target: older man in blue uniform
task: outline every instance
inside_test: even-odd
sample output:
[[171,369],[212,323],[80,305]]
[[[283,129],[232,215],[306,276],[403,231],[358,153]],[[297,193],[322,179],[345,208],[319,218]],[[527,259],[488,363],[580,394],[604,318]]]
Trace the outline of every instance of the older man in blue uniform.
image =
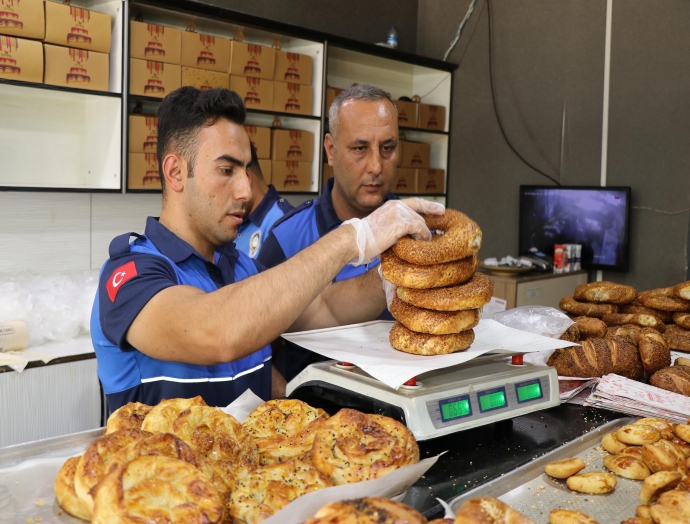
[[98,371],[111,411],[133,400],[153,405],[166,398],[202,396],[209,405],[224,406],[239,396],[248,387],[264,399],[271,398],[270,342],[286,330],[303,330],[359,322],[376,317],[386,306],[380,278],[374,271],[334,285],[328,285],[344,266],[353,260],[364,266],[406,233],[430,240],[430,233],[416,212],[444,212],[414,199],[384,206],[368,217],[348,221],[282,265],[269,270],[236,249],[233,242],[251,196],[248,167],[251,163],[250,142],[244,129],[245,109],[239,95],[225,89],[202,91],[185,86],[165,97],[159,108],[158,160],[164,199],[160,218],[148,218],[144,235],[127,233],[112,240],[109,257],[102,269],[91,321],[92,338],[98,361]]
[[247,206],[245,220],[239,229],[235,242],[237,249],[245,253],[251,258],[255,258],[258,254],[263,241],[276,221],[294,208],[285,198],[280,195],[272,184],[267,184],[262,173],[254,144],[250,144],[252,157],[252,161],[250,166],[252,197]]
[[[308,201],[286,215],[276,223],[261,249],[258,260],[266,267],[274,267],[295,255],[341,225],[344,221],[354,218],[364,218],[389,201],[398,199],[389,190],[397,164],[398,134],[397,110],[390,97],[385,91],[370,85],[358,85],[343,91],[332,103],[329,113],[330,132],[323,141],[329,165],[333,166],[334,176],[327,184],[322,195],[314,201]],[[276,354],[274,364],[288,382],[309,364],[324,360],[322,356],[287,342]],[[380,262],[377,257],[365,266],[346,265],[335,277],[334,282],[347,280],[361,275]],[[393,319],[386,310],[380,318]]]

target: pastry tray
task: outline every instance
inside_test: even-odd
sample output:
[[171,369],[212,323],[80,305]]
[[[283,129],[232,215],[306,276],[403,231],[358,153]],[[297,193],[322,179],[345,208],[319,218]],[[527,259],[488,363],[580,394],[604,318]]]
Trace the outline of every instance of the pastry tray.
[[616,476],[617,484],[613,492],[602,495],[585,494],[572,491],[567,487],[565,480],[554,479],[544,474],[544,468],[547,463],[564,458],[579,457],[585,462],[586,468],[581,472],[608,471],[603,465],[603,459],[608,453],[601,448],[601,440],[603,436],[637,419],[633,418],[623,418],[605,424],[523,466],[519,467],[492,481],[462,494],[449,502],[453,511],[457,512],[465,501],[478,497],[493,497],[499,499],[539,524],[548,524],[550,510],[557,509],[580,510],[594,519],[600,524],[619,524],[622,520],[635,516],[635,509],[640,503],[638,499],[642,481],[631,480]]

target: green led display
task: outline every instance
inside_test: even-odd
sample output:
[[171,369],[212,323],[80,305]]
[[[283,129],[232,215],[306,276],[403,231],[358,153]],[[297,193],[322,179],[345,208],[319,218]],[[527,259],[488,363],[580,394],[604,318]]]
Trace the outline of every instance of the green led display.
[[540,383],[535,383],[517,387],[517,393],[519,402],[522,402],[542,397],[542,392]]
[[499,391],[497,392],[479,396],[479,401],[481,410],[485,411],[502,407],[506,405],[506,399],[504,391]]
[[459,401],[443,404],[441,406],[442,412],[442,416],[443,420],[448,420],[465,416],[469,415],[471,413],[469,399],[464,399]]

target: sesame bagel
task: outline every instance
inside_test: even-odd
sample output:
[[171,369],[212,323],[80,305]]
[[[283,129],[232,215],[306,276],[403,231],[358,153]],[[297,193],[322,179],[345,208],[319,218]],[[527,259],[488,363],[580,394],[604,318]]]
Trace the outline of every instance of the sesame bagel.
[[646,291],[639,294],[638,301],[645,307],[667,311],[690,311],[690,300],[683,299],[674,294],[674,288],[669,287],[665,288],[659,288]]
[[637,296],[637,291],[632,287],[608,281],[601,281],[578,285],[575,289],[574,296],[576,300],[601,303],[607,303],[624,304],[633,302]]
[[446,209],[444,215],[422,215],[428,228],[433,231],[443,231],[442,235],[434,234],[431,242],[422,240],[415,240],[408,236],[401,239],[391,248],[398,258],[414,264],[423,265],[441,264],[462,259],[477,253],[481,247],[482,237],[481,230],[477,224],[464,214],[456,210]]
[[606,314],[618,312],[618,306],[614,304],[599,304],[580,302],[576,300],[571,296],[567,296],[562,298],[559,304],[560,309],[573,315],[601,318]]
[[478,309],[455,311],[435,311],[412,306],[395,297],[389,306],[389,311],[396,320],[412,331],[437,335],[444,335],[469,330],[477,325],[480,317]]
[[459,260],[441,264],[427,265],[423,266],[410,263],[397,257],[390,249],[381,254],[381,267],[383,276],[389,281],[399,286],[415,289],[430,289],[457,285],[468,281],[475,272],[478,266],[478,257],[474,255]]
[[403,352],[420,355],[437,355],[453,353],[467,349],[474,340],[474,331],[470,329],[459,333],[442,335],[435,335],[424,333],[417,333],[408,329],[398,321],[393,326],[390,333],[389,338],[391,345],[396,349]]
[[674,323],[679,326],[685,329],[690,329],[690,313],[677,312],[674,313],[672,318]]
[[485,274],[475,273],[470,281],[459,286],[431,289],[413,289],[402,287],[397,288],[398,298],[407,303],[421,308],[439,311],[460,311],[480,308],[490,301],[493,291],[493,286],[491,281]]

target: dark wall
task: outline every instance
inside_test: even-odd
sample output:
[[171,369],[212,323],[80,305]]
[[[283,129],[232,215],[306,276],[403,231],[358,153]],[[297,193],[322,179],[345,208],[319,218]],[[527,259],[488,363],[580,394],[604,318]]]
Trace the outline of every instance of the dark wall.
[[390,26],[396,25],[399,41],[399,49],[410,52],[416,52],[418,0],[330,0],[326,1],[304,0],[201,0],[207,4],[215,5],[249,14],[290,24],[370,43],[385,42]]
[[[566,185],[600,185],[606,0],[582,0],[502,2],[491,1],[494,86],[496,104],[506,135],[517,151],[534,166]],[[690,137],[688,87],[690,39],[688,31],[690,4],[681,0],[614,2],[608,167],[608,185],[631,185],[634,204],[666,210],[687,209],[690,198]],[[489,73],[489,21],[486,0],[480,0],[458,44],[448,59],[461,65],[454,76],[449,183],[449,205],[463,210],[478,221],[485,235],[481,257],[518,253],[518,185],[552,183],[521,162],[502,136],[494,110]],[[635,209],[632,214],[631,269],[627,274],[605,272],[605,278],[629,283],[641,289],[674,283],[685,279],[688,214],[670,215]],[[441,59],[471,1],[419,0],[418,52]],[[561,145],[564,106],[565,110],[565,139]]]

